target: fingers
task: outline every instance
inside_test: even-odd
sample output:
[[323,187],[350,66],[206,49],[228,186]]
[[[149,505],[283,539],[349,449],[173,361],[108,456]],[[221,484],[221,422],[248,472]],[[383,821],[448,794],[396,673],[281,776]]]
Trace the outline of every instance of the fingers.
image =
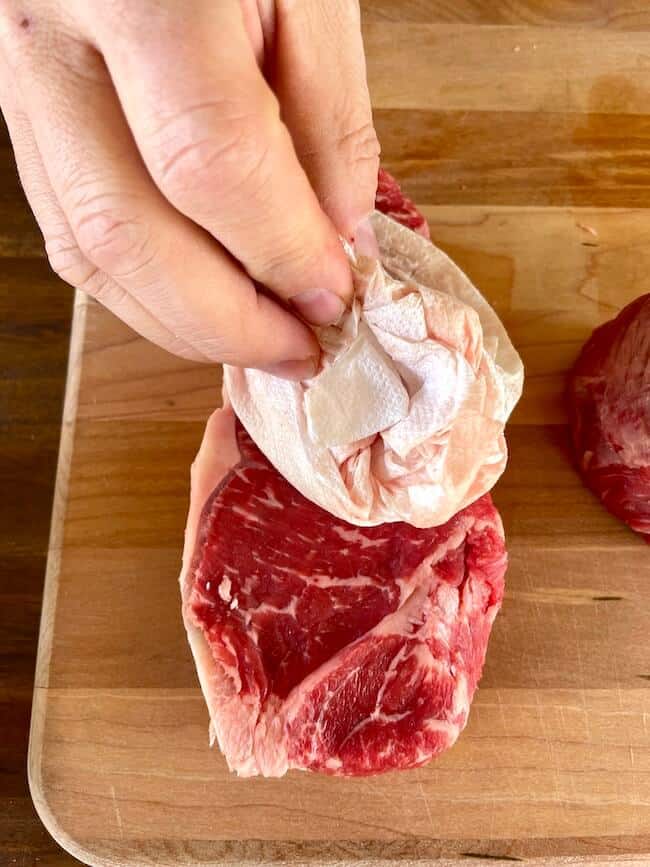
[[[54,243],[49,225],[44,227],[54,268],[71,282],[82,285],[141,332],[167,348],[187,356],[252,366],[273,367],[285,361],[295,362],[289,373],[302,363],[301,374],[314,369],[318,346],[310,330],[269,298],[258,296],[253,285],[225,250],[175,210],[160,193],[147,174],[134,145],[102,61],[94,51],[70,37],[61,36],[62,46],[49,36],[47,52],[34,49],[34,62],[20,63],[21,102],[30,119],[36,146],[71,237]],[[41,183],[33,179],[27,186]]]
[[[291,301],[312,323],[335,321],[351,293],[351,273],[334,227],[321,209],[316,196],[298,160],[288,131],[280,119],[277,101],[259,69],[245,26],[238,0],[195,0],[192,16],[180,14],[178,5],[143,2],[125,7],[125,32],[120,33],[100,9],[92,20],[85,18],[104,56],[142,156],[156,184],[173,205],[223,243],[250,275],[282,298]],[[134,52],[130,34],[138,33],[138,50]]]
[[298,3],[287,0],[277,0],[275,26],[277,47],[273,82],[281,104],[283,117],[291,132],[298,155],[325,210],[343,236],[352,237],[359,222],[372,211],[377,183],[379,147],[373,124],[367,83],[358,4],[355,0],[302,0]]
[[[0,86],[0,99],[9,132],[20,177],[25,193],[46,241],[46,252],[54,271],[67,282],[101,299],[108,308],[149,340],[184,358],[199,361],[208,360],[189,345],[179,340],[153,316],[106,275],[93,266],[81,253],[69,225],[52,189],[40,156],[28,118],[17,106],[15,96],[7,86]],[[0,82],[5,84],[8,80],[0,69]]]

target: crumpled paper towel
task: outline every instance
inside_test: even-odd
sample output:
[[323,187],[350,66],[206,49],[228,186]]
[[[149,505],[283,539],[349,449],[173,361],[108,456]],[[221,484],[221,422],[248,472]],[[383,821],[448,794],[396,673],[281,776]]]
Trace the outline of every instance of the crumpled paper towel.
[[336,516],[362,527],[401,520],[418,527],[437,526],[493,487],[505,466],[507,455],[503,426],[523,390],[523,365],[499,318],[464,273],[429,241],[376,211],[371,218],[380,249],[380,262],[349,251],[355,286],[354,305],[337,325],[315,329],[324,353],[321,371],[309,381],[290,382],[256,370],[224,366],[224,389],[238,417],[269,460],[302,494]]

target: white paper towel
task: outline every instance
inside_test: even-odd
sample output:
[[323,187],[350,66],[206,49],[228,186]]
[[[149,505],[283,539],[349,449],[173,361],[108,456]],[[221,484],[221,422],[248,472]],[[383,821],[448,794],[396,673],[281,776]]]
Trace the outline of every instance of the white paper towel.
[[375,211],[372,218],[382,259],[378,261],[349,253],[355,282],[355,301],[339,325],[315,329],[323,350],[323,367],[314,378],[300,383],[289,382],[256,370],[224,367],[225,393],[248,432],[270,461],[302,494],[335,515],[359,526],[402,520],[419,527],[437,526],[490,489],[504,470],[507,455],[503,429],[523,386],[523,365],[498,317],[463,272],[429,241]]

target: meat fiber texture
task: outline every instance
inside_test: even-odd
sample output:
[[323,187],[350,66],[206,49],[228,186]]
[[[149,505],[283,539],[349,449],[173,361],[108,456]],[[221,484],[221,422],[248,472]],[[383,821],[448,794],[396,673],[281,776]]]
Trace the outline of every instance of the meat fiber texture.
[[384,169],[380,167],[378,175],[378,184],[375,199],[375,206],[377,210],[404,226],[411,229],[426,238],[430,240],[430,231],[425,218],[419,211],[411,199],[404,195],[396,180]]
[[376,204],[420,230],[419,234],[378,211],[371,216],[381,258],[368,258],[347,247],[356,294],[351,308],[336,326],[315,329],[323,351],[321,369],[310,381],[290,382],[258,370],[224,367],[225,390],[237,416],[268,459],[297,490],[335,516],[359,526],[372,526],[399,520],[423,528],[441,525],[493,487],[506,465],[505,422],[521,394],[524,366],[496,314],[462,271],[424,236],[423,220],[408,200],[398,201],[399,187],[383,181]]
[[584,481],[601,500],[607,509],[650,542],[650,293],[637,299],[621,311],[618,316],[595,330],[583,348],[569,379],[569,402],[571,431],[576,460]]
[[[192,471],[191,503],[186,531],[181,582],[184,621],[210,715],[212,731],[231,769],[243,776],[279,776],[292,768],[338,775],[362,775],[420,766],[453,744],[465,724],[484,661],[490,630],[503,596],[506,561],[502,524],[487,494],[437,528],[417,528],[401,521],[363,528],[333,516],[297,491],[271,464],[227,407],[212,414]],[[377,205],[426,237],[426,222],[387,173],[380,173]]]
[[491,627],[502,600],[506,559],[501,521],[487,494],[439,528],[421,530],[399,522],[364,529],[335,518],[295,490],[273,467],[248,436],[229,407],[213,413],[192,471],[192,492],[181,579],[184,621],[211,719],[211,729],[231,769],[243,776],[280,776],[292,768],[338,775],[365,775],[420,766],[453,744],[466,722],[470,703],[481,673]]

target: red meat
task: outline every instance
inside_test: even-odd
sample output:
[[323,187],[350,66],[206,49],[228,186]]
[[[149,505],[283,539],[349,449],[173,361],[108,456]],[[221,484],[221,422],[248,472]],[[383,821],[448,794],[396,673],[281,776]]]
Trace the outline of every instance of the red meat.
[[426,220],[410,199],[403,194],[396,180],[384,169],[380,167],[379,171],[375,205],[378,210],[405,226],[412,229],[426,238],[430,238],[429,228]]
[[[234,418],[231,408],[213,414],[193,470],[192,497],[181,580],[184,618],[210,714],[212,729],[231,768],[242,775],[278,776],[292,768],[342,775],[362,775],[420,766],[453,744],[467,720],[470,703],[480,677],[491,627],[502,601],[506,560],[502,524],[488,494],[438,528],[418,529],[400,522],[361,528],[336,518],[299,494],[271,465]],[[385,171],[381,175],[377,206],[424,233],[425,222]]]
[[650,543],[650,293],[637,299],[621,311],[617,317],[596,329],[583,348],[569,378],[569,404],[571,432],[577,465],[585,482],[601,500],[607,509],[639,533]]
[[[290,768],[359,775],[421,765],[453,743],[466,722],[469,706],[481,673],[491,626],[502,600],[506,559],[501,522],[488,494],[441,527],[423,530],[399,522],[364,529],[342,522],[304,498],[271,465],[238,424],[237,445],[241,457],[216,488],[203,509],[197,543],[184,589],[186,622],[209,647],[211,659],[197,660],[215,732],[230,766],[241,774],[280,775]],[[217,427],[223,427],[227,410],[218,412]],[[203,447],[217,450],[222,443],[209,441]]]

